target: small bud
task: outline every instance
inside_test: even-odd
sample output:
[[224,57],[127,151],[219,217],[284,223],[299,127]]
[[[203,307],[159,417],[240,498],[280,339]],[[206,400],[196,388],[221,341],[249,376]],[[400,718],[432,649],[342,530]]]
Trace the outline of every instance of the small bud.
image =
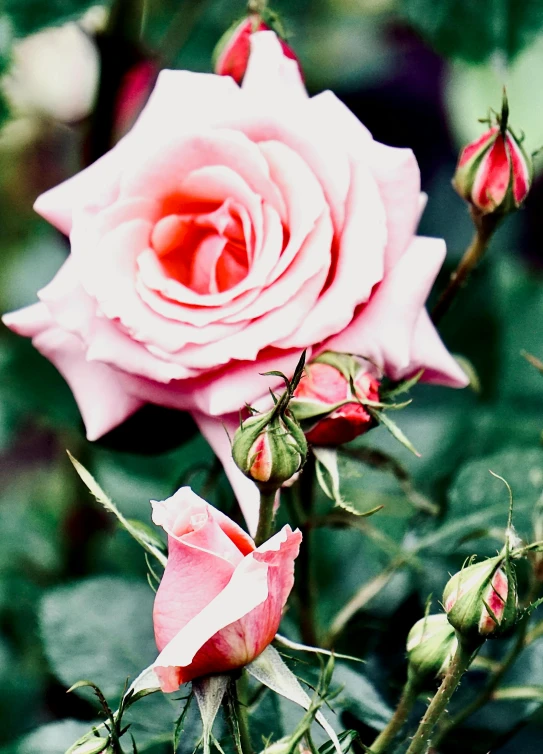
[[316,445],[336,446],[350,441],[375,426],[375,421],[363,405],[365,401],[379,402],[379,382],[372,374],[367,363],[350,355],[325,352],[306,367],[304,375],[295,391],[290,406],[293,414],[301,423],[308,440]]
[[466,567],[452,577],[444,588],[443,603],[449,621],[462,637],[472,640],[491,638],[502,634],[512,627],[518,621],[518,600],[515,580],[510,563],[506,564],[501,555]]
[[508,111],[507,101],[505,97],[501,115],[496,118],[496,123],[476,141],[465,147],[461,153],[453,181],[453,185],[457,192],[482,214],[496,213],[505,214],[518,208],[525,200],[533,179],[533,166],[532,161],[523,148],[522,142],[507,125]]
[[407,639],[407,649],[409,669],[409,675],[412,680],[424,687],[445,675],[452,659],[456,652],[458,644],[455,630],[451,625],[444,613],[426,616],[418,621],[409,632]]
[[213,54],[213,61],[215,73],[219,75],[230,76],[240,85],[246,72],[250,52],[250,38],[253,33],[261,31],[274,31],[279,39],[284,55],[288,58],[296,61],[300,67],[296,55],[284,39],[284,32],[277,17],[273,12],[266,9],[259,12],[252,13],[240,21],[236,21],[223,35],[219,41]]
[[261,491],[268,492],[276,490],[289,481],[302,467],[307,455],[307,443],[303,432],[297,421],[291,416],[288,410],[280,411],[274,409],[266,414],[252,417],[243,422],[234,437],[232,448],[233,459],[242,472],[256,483]]

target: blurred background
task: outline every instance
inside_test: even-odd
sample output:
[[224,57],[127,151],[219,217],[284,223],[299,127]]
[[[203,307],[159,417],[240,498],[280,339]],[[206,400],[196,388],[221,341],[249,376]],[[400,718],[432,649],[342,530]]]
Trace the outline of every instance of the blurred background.
[[[90,469],[125,514],[149,522],[149,500],[166,498],[183,482],[207,492],[210,500],[237,516],[231,493],[209,449],[185,415],[149,406],[97,443],[88,444],[72,394],[55,369],[24,340],[0,325],[0,754],[59,754],[98,716],[88,695],[66,694],[66,688],[84,676],[97,682],[114,704],[126,680],[155,658],[150,618],[153,594],[146,582],[147,567],[141,549],[95,503],[79,481],[65,454],[67,448]],[[438,598],[448,575],[469,553],[492,554],[506,518],[507,494],[487,472],[489,468],[507,478],[515,494],[518,528],[529,536],[536,502],[543,494],[543,375],[520,355],[523,349],[543,359],[543,183],[537,179],[524,209],[502,223],[487,258],[442,324],[442,336],[451,350],[472,364],[475,388],[457,391],[417,386],[412,405],[398,416],[398,423],[423,455],[417,460],[378,428],[353,448],[374,448],[394,456],[396,464],[362,465],[346,458],[343,474],[348,495],[366,509],[382,504],[386,507],[360,531],[327,529],[315,532],[320,623],[325,629],[345,601],[364,583],[372,583],[398,553],[393,547],[417,549],[417,560],[403,566],[353,618],[340,647],[368,660],[362,674],[345,665],[337,677],[346,690],[338,703],[343,722],[366,735],[385,721],[405,678],[404,645],[409,628],[421,614],[430,591]],[[275,4],[303,67],[310,93],[332,88],[381,142],[414,149],[429,199],[420,233],[446,238],[449,257],[433,294],[441,289],[472,236],[471,219],[450,184],[460,146],[481,133],[489,108],[499,109],[503,85],[507,84],[512,124],[531,152],[543,145],[543,0],[277,0]],[[212,50],[225,29],[244,13],[244,3],[233,0],[146,0],[117,1],[112,8],[83,0],[5,0],[0,9],[0,312],[35,302],[36,291],[50,280],[68,254],[67,241],[32,212],[36,196],[93,161],[130,127],[162,66],[210,71]],[[540,753],[543,729],[543,639],[526,649],[506,681],[540,688],[540,699],[492,702],[443,744],[442,751]],[[139,751],[172,751],[164,730],[176,716],[170,705],[154,700],[135,727]],[[273,711],[275,729],[288,722],[291,712],[284,707]],[[505,652],[507,641],[493,642],[488,657]],[[421,498],[436,505],[437,517],[420,508]],[[477,689],[485,673],[474,670],[472,685]]]

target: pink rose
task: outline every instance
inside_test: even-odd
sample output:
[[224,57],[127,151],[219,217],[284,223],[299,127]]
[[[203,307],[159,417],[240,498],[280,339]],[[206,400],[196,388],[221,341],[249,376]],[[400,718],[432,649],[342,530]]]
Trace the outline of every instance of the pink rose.
[[71,238],[71,255],[52,282],[38,294],[41,302],[3,318],[10,329],[32,338],[36,347],[57,366],[72,387],[91,440],[98,438],[148,402],[190,411],[220,458],[240,500],[251,531],[257,526],[258,496],[254,484],[235,467],[223,426],[236,429],[239,409],[283,384],[279,378],[258,376],[271,368],[291,375],[304,347],[310,359],[325,349],[363,354],[394,380],[424,369],[424,381],[464,387],[467,378],[443,345],[423,305],[445,255],[444,241],[413,236],[423,207],[418,166],[411,150],[390,148],[374,141],[368,131],[330,91],[308,98],[296,63],[286,57],[273,31],[251,35],[252,52],[241,89],[230,77],[179,71],[162,71],[149,101],[134,127],[109,153],[81,173],[39,197],[35,209]]
[[182,684],[202,675],[223,672],[240,667],[254,660],[272,641],[278,629],[283,609],[294,582],[294,564],[302,537],[298,530],[293,532],[288,525],[256,550],[252,539],[233,521],[199,497],[186,486],[165,502],[153,502],[153,522],[164,527],[168,535],[169,554],[166,569],[156,595],[153,615],[156,641],[160,654],[153,666],[164,692],[175,691]]

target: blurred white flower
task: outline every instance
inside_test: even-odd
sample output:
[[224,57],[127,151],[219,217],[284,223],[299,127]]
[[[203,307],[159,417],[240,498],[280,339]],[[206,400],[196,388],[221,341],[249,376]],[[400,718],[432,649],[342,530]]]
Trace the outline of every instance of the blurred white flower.
[[99,71],[99,57],[95,43],[89,35],[78,23],[70,22],[60,27],[43,30],[17,42],[13,49],[13,62],[9,72],[1,82],[14,115],[38,115],[64,122],[76,121],[86,116],[91,110],[96,93]]

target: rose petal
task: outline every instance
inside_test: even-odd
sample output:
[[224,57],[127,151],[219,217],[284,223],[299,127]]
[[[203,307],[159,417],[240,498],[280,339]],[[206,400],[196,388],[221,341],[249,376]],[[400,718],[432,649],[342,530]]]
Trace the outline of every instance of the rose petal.
[[9,328],[22,335],[32,338],[33,343],[37,350],[53,363],[68,383],[80,410],[87,432],[87,437],[91,442],[120,424],[145,403],[128,393],[123,378],[105,364],[89,364],[86,359],[85,347],[76,336],[56,326],[44,303],[39,303],[4,316],[3,321]]
[[469,383],[469,379],[453,356],[449,353],[432,323],[426,309],[423,309],[416,324],[412,345],[410,370],[414,374],[422,368],[425,370],[421,380],[427,383],[443,385],[456,388],[466,387]]
[[400,260],[385,278],[368,303],[343,332],[331,338],[324,346],[326,350],[335,350],[357,354],[366,358],[374,363],[393,379],[400,379],[411,367],[411,344],[415,327],[431,287],[445,256],[445,246],[442,240],[416,237]]
[[285,56],[279,40],[273,31],[254,32],[250,37],[251,52],[241,88],[244,94],[256,101],[264,101],[269,108],[276,99],[283,103],[305,101],[308,97],[297,62]]

